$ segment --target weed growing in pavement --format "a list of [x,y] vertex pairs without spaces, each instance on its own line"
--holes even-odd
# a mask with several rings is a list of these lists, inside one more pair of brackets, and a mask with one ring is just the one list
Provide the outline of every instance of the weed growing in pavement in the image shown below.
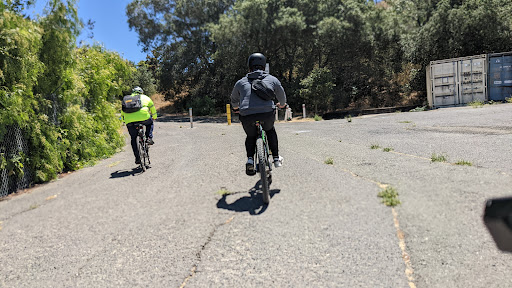
[[332,165],[334,164],[333,158],[330,157],[324,161],[325,164]]
[[217,194],[222,195],[228,195],[232,193],[224,187],[220,187],[222,188],[218,191],[217,190]]
[[389,186],[385,188],[385,189],[378,193],[378,197],[382,198],[382,204],[383,202],[386,206],[390,206],[393,207],[398,205],[402,203],[401,202],[398,198],[398,193],[395,188]]
[[373,149],[378,149],[381,147],[377,144],[372,144],[370,148]]
[[320,121],[324,119],[320,116],[315,114],[314,119],[316,121]]
[[406,123],[404,124],[412,123],[412,121],[399,121],[399,123]]
[[512,103],[512,97],[509,97],[505,98],[506,102],[508,103]]
[[431,157],[431,162],[445,162],[447,161],[447,157],[445,155],[433,153]]
[[350,122],[348,123],[352,122],[352,118],[351,115],[349,115],[344,118],[348,121],[346,122]]
[[474,100],[476,101],[469,102],[468,105],[472,106],[474,108],[480,108],[484,106],[484,102],[479,100]]
[[470,166],[474,165],[471,162],[463,160],[460,160],[456,162],[455,165]]
[[382,151],[386,152],[390,152],[394,150],[392,147],[387,147],[382,149],[384,150]]
[[38,208],[40,206],[37,204],[33,204],[28,208],[31,210]]

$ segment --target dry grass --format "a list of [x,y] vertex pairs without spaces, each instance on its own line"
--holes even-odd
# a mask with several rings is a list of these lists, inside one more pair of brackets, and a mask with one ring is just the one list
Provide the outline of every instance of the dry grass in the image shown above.
[[158,114],[166,114],[175,113],[174,106],[173,108],[173,103],[169,101],[166,101],[163,94],[158,93],[151,96],[151,97],[157,110]]

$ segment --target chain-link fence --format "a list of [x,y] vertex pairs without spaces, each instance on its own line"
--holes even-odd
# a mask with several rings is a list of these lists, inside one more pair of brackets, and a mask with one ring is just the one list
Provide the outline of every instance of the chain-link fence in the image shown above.
[[[0,197],[4,197],[21,189],[28,188],[34,181],[34,172],[29,167],[27,160],[30,156],[29,148],[26,136],[20,128],[16,125],[7,126],[7,131],[2,142],[0,144],[0,156],[3,157],[4,165],[0,166]],[[49,122],[56,126],[60,125],[59,117],[64,112],[65,106],[59,102],[60,96],[56,93],[52,93],[45,97],[51,104],[47,106],[43,113],[47,115]]]
[[33,183],[34,177],[34,173],[29,167],[25,157],[29,155],[30,152],[28,148],[27,141],[23,134],[23,131],[16,125],[7,126],[7,131],[2,142],[0,144],[0,154],[3,158],[4,165],[3,169],[0,169],[0,197],[4,197],[11,193],[27,188]]

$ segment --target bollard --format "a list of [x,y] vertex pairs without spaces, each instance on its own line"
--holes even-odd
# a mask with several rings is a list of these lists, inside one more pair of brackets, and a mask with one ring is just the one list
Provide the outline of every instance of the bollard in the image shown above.
[[227,117],[228,125],[231,125],[231,117],[230,104],[226,104]]
[[292,111],[290,107],[288,106],[286,106],[285,121],[291,121],[292,119]]
[[277,107],[275,110],[275,121],[278,122],[279,116],[278,118],[279,113],[279,109]]
[[193,128],[193,119],[192,112],[192,108],[189,108],[189,112],[190,120],[191,128]]
[[306,111],[305,104],[302,104],[303,113],[303,117],[305,120],[306,116]]

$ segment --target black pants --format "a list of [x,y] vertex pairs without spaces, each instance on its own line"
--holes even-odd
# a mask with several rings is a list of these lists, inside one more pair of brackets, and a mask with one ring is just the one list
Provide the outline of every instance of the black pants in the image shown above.
[[263,130],[266,132],[268,139],[269,147],[274,158],[275,157],[279,156],[278,149],[278,139],[276,131],[274,127],[275,116],[274,112],[269,112],[265,113],[253,114],[245,116],[240,115],[240,120],[243,126],[243,128],[247,136],[245,143],[247,155],[247,157],[254,157],[256,146],[256,140],[258,136],[258,132],[254,123],[257,121],[261,121]]
[[146,126],[145,134],[147,138],[153,138],[152,132],[153,132],[154,123],[151,117],[147,120],[138,122],[134,122],[127,124],[127,128],[131,138],[131,144],[134,155],[137,160],[139,157],[139,155],[137,147],[137,140],[138,132],[137,134],[136,124],[142,124]]

